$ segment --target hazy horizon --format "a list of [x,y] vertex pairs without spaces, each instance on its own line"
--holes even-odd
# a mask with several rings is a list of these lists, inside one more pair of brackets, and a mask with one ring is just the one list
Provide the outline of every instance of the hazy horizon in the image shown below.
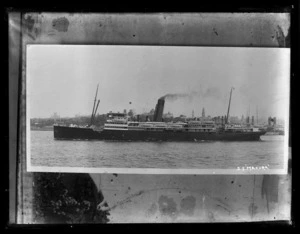
[[284,119],[288,110],[289,99],[290,49],[286,48],[187,47],[139,46],[121,46],[45,45],[27,45],[27,94],[30,114],[30,118],[44,118],[52,116],[55,112],[62,117],[69,117],[77,115],[90,115],[92,111],[96,87],[99,82],[98,98],[100,102],[97,113],[104,114],[110,111],[121,112],[125,109],[133,109],[138,113],[148,112],[155,107],[158,99],[167,94],[179,94],[178,98],[166,100],[164,113],[170,112],[177,116],[182,115],[191,116],[193,109],[195,116],[201,116],[202,108],[205,108],[206,115],[215,116],[226,115],[228,106],[230,88],[235,87],[232,96],[230,112],[231,116],[246,116],[250,105],[250,115],[256,116],[256,106],[260,118],[271,116]]

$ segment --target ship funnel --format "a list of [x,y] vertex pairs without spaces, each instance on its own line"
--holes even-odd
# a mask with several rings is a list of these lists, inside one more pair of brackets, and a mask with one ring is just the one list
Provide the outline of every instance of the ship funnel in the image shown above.
[[158,101],[156,105],[153,119],[154,122],[160,122],[162,121],[162,117],[164,108],[165,101],[164,98],[160,98],[159,100],[158,98]]

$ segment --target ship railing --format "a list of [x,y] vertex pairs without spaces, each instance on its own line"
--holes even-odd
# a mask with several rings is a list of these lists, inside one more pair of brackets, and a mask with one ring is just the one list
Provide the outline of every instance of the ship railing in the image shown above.
[[128,128],[128,125],[116,125],[108,124],[104,124],[104,128],[119,128],[117,129],[122,128]]
[[119,120],[114,120],[116,119],[112,120],[106,120],[107,123],[122,124],[123,123],[127,124],[128,121],[124,120],[125,121],[121,120],[123,121]]

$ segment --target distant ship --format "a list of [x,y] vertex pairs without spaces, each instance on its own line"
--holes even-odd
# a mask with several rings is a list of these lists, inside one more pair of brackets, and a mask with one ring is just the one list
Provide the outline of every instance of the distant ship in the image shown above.
[[267,131],[265,135],[282,135],[283,137],[284,133],[284,130],[282,129],[270,129],[272,130],[268,129],[267,130]]
[[230,124],[228,121],[232,90],[231,89],[227,116],[221,118],[221,123],[216,123],[216,121],[208,120],[193,120],[181,122],[164,122],[162,117],[164,108],[165,100],[163,97],[158,100],[153,117],[153,121],[150,121],[148,117],[146,122],[135,121],[131,121],[127,114],[123,113],[108,113],[106,122],[103,129],[98,129],[92,124],[99,104],[99,99],[95,109],[97,90],[96,93],[91,120],[90,126],[83,127],[73,126],[54,125],[54,139],[61,140],[101,140],[124,141],[259,141],[261,135],[265,135],[266,131],[249,125],[240,125]]

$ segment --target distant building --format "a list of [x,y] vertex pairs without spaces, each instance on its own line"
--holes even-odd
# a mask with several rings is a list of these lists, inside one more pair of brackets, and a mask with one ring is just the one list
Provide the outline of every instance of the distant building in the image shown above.
[[54,114],[49,118],[56,119],[61,117],[56,113],[58,112],[54,112]]
[[238,117],[239,116],[230,116],[229,118],[229,122],[232,123],[236,124],[240,123],[240,121]]
[[168,118],[173,118],[173,114],[169,112],[164,114],[163,113],[163,118],[167,119]]
[[155,110],[153,109],[151,109],[149,113],[152,115],[154,115]]
[[184,115],[180,115],[180,116],[173,118],[173,122],[181,122],[186,121],[187,117]]
[[202,108],[202,118],[205,118],[205,108]]
[[250,116],[247,116],[246,119],[246,123],[249,124],[250,124]]
[[272,126],[276,125],[276,117],[271,118],[273,117],[269,117],[268,120],[268,125],[271,126],[272,124]]
[[133,109],[130,109],[128,113],[128,116],[133,117],[135,114]]
[[60,119],[60,117],[57,113],[56,111],[50,118],[54,120],[54,122],[55,122]]

